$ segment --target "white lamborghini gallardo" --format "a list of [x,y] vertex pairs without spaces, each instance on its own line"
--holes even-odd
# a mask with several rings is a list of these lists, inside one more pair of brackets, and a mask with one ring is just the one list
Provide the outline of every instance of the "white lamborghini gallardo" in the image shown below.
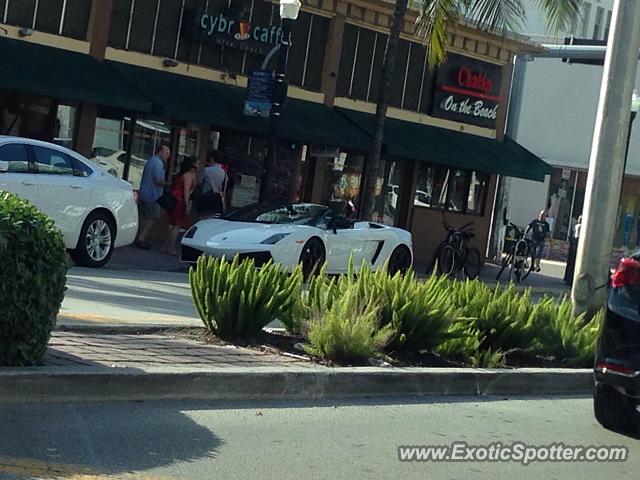
[[190,228],[183,237],[181,256],[183,262],[194,263],[202,255],[232,259],[236,254],[243,258],[253,258],[258,267],[272,259],[290,272],[300,262],[306,277],[326,261],[328,274],[346,273],[351,256],[356,267],[366,262],[374,269],[381,268],[387,262],[388,273],[404,272],[411,266],[413,257],[411,232],[370,221],[350,220],[327,206],[307,203],[289,204],[267,204],[263,203],[248,206],[232,212],[220,218],[202,220]]

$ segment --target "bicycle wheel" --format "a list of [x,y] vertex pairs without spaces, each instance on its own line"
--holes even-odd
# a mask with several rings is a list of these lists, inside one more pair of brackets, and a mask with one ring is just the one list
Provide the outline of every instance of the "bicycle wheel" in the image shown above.
[[483,267],[483,263],[481,255],[478,249],[473,247],[468,249],[465,260],[464,269],[465,275],[470,279],[476,279],[479,275]]
[[524,281],[530,274],[533,270],[534,266],[534,262],[533,253],[530,249],[528,249],[524,262],[522,272],[522,279],[520,280]]
[[521,240],[516,243],[514,250],[513,260],[510,273],[510,281],[514,281],[519,284],[523,279],[523,274],[527,258],[528,248],[526,242]]
[[512,253],[508,253],[503,255],[501,263],[501,267],[496,277],[496,280],[499,280],[501,276],[504,271],[510,264],[512,260]]
[[509,281],[511,282],[520,283],[521,279],[521,266],[522,260],[517,257],[519,256],[514,256],[511,266],[509,276]]
[[455,251],[451,245],[445,245],[442,250],[439,256],[438,265],[438,269],[440,274],[447,275],[452,275],[455,270]]

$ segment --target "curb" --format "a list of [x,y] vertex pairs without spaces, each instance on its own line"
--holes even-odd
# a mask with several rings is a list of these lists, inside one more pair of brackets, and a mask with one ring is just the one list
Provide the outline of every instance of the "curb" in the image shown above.
[[152,334],[177,332],[202,327],[189,325],[167,324],[97,324],[87,323],[85,324],[68,324],[58,325],[54,328],[53,332],[69,332],[86,334],[109,335],[148,335]]
[[124,401],[155,400],[282,400],[347,399],[371,397],[497,395],[580,395],[592,393],[593,375],[591,370],[545,369],[501,370],[432,368],[396,369],[373,367],[343,368],[299,367],[259,367],[251,368],[229,367],[202,369],[156,368],[141,369],[131,368],[116,369],[89,367],[42,367],[42,368],[8,369],[0,373],[0,402]]

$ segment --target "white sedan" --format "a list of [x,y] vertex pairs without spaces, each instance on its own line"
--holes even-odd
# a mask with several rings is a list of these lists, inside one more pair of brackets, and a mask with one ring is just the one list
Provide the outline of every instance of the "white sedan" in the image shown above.
[[51,218],[62,232],[66,246],[75,262],[87,267],[101,267],[107,263],[115,247],[127,245],[134,241],[138,226],[137,209],[131,184],[116,178],[74,151],[54,144],[18,137],[0,137],[0,190],[8,191],[29,201]]
[[231,258],[238,254],[242,258],[253,258],[258,266],[272,259],[289,271],[300,262],[306,278],[326,260],[329,274],[346,273],[351,256],[356,267],[366,262],[375,269],[382,267],[388,259],[388,270],[392,274],[398,271],[405,272],[412,264],[412,238],[410,232],[371,221],[353,221],[338,214],[328,207],[309,203],[293,204],[255,204],[230,213],[221,218],[202,220],[188,230],[182,240],[182,261],[192,263],[202,255]]

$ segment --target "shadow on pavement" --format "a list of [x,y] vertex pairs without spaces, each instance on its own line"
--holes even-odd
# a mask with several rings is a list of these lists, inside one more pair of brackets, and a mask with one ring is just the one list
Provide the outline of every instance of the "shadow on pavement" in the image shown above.
[[134,403],[99,404],[42,404],[3,405],[3,412],[0,418],[0,477],[5,473],[19,474],[18,478],[51,478],[50,476],[40,477],[41,470],[46,469],[49,475],[57,473],[56,478],[86,478],[82,475],[129,475],[182,462],[206,458],[214,458],[224,442],[208,429],[198,424],[173,403],[160,404]]
[[[148,287],[140,287],[132,286],[130,282],[126,284],[119,284],[113,280],[118,278],[112,276],[109,282],[104,277],[78,276],[74,274],[67,278],[68,289],[66,298],[96,303],[96,313],[100,313],[100,305],[104,305],[142,312],[193,318],[196,314],[193,304],[188,283],[181,285],[164,285],[160,277],[157,282],[140,282],[141,285],[148,285]],[[171,293],[168,289],[181,291],[181,293]],[[163,285],[167,288],[154,288],[154,283],[158,286]]]

